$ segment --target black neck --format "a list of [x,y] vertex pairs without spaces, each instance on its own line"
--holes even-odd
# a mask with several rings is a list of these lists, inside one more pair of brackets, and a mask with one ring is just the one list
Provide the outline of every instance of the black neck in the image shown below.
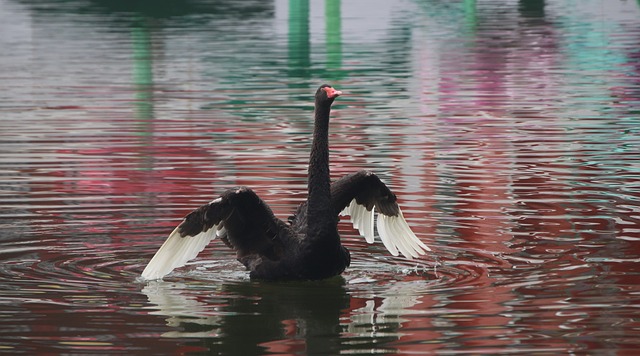
[[329,125],[330,105],[316,103],[315,116],[315,123],[312,146],[310,157],[308,176],[308,205],[309,231],[323,231],[327,228],[336,225],[332,214],[330,184],[329,155],[329,146],[328,139]]

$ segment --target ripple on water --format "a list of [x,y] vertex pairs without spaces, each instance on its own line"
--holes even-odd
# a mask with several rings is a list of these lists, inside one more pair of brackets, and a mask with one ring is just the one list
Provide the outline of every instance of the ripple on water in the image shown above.
[[[191,1],[180,9],[111,7],[104,2],[0,2],[3,31],[2,80],[0,135],[0,300],[4,325],[0,331],[0,349],[33,354],[218,352],[231,354],[452,353],[611,353],[637,348],[639,207],[638,156],[638,7],[635,1],[575,2],[550,1],[380,2],[364,11],[356,2],[326,1],[326,8],[311,2],[308,27],[289,12],[287,1],[215,2],[214,8]],[[284,218],[305,198],[311,115],[309,97],[321,76],[346,92],[336,103],[331,127],[332,171],[336,176],[360,169],[373,169],[392,187],[418,236],[435,250],[420,260],[390,257],[381,244],[369,245],[345,227],[345,243],[353,255],[352,266],[339,278],[320,282],[256,283],[218,240],[199,257],[160,282],[135,283],[146,263],[182,216],[230,186],[252,186]],[[330,23],[331,12],[342,21]]]

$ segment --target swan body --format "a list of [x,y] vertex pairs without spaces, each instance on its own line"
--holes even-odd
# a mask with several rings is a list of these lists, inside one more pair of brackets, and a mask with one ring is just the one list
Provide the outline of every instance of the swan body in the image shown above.
[[226,191],[221,196],[189,213],[169,236],[150,261],[142,273],[142,277],[147,280],[160,279],[197,256],[213,239],[218,238],[237,253],[237,258],[250,272],[250,278],[269,280],[312,280],[328,278],[342,273],[350,263],[350,255],[347,249],[341,245],[337,226],[340,216],[349,215],[354,226],[369,244],[375,241],[374,228],[376,224],[379,237],[388,251],[395,256],[400,254],[409,259],[422,255],[431,250],[415,236],[405,220],[394,193],[371,171],[361,171],[347,175],[331,184],[329,174],[328,128],[331,103],[342,93],[325,84],[317,90],[315,97],[315,126],[309,166],[308,189],[308,198],[286,222],[276,218],[269,206],[248,187],[237,187]]

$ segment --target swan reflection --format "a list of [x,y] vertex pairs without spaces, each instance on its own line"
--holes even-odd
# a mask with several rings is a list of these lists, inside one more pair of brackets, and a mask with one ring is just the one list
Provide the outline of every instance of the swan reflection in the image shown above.
[[385,349],[393,348],[392,344],[401,337],[400,330],[405,320],[402,315],[415,312],[410,309],[419,304],[424,285],[421,281],[396,281],[383,285],[355,280],[348,283],[341,276],[327,280],[307,282],[290,282],[270,283],[250,281],[228,282],[219,285],[162,281],[154,281],[147,284],[142,290],[150,302],[150,314],[164,316],[166,325],[170,330],[162,333],[162,337],[194,339],[187,341],[188,345],[202,347],[209,351],[244,354],[259,352],[298,352],[336,354],[345,349],[353,350],[355,342],[365,350],[377,345],[386,344]]

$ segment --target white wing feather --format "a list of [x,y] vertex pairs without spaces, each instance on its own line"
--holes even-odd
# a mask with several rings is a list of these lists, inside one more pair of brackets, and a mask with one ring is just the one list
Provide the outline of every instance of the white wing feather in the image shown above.
[[[382,242],[386,248],[392,255],[397,256],[401,253],[408,259],[416,258],[432,250],[418,239],[409,226],[404,217],[400,209],[398,216],[388,216],[378,213],[377,224],[378,233]],[[355,198],[340,214],[341,216],[350,215],[352,224],[365,238],[368,243],[374,243],[374,214],[375,206],[370,212],[364,206],[357,204]]]
[[181,237],[178,231],[178,227],[176,227],[156,253],[142,273],[142,277],[146,280],[154,280],[162,278],[176,268],[184,266],[189,261],[197,256],[209,243],[216,235],[218,231],[218,226],[214,225],[213,227],[194,236]]
[[360,233],[365,238],[368,243],[374,243],[374,208],[370,211],[365,208],[364,206],[357,204],[355,200],[352,200],[351,204],[342,211],[339,215],[350,215],[352,224]]

